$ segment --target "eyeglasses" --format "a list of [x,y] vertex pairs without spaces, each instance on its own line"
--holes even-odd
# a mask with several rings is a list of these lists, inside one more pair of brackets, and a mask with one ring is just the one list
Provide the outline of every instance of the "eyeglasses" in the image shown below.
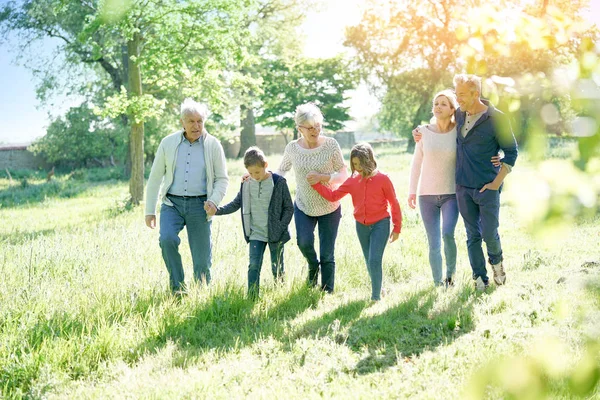
[[297,125],[298,130],[299,129],[302,129],[308,132],[316,132],[321,130],[320,126],[318,125],[312,127],[308,127]]

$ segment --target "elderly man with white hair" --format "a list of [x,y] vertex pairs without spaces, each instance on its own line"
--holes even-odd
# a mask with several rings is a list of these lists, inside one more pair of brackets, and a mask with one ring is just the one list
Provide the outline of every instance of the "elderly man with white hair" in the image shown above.
[[194,278],[198,281],[210,282],[211,252],[211,221],[207,211],[215,210],[227,192],[228,180],[224,151],[218,139],[208,133],[204,127],[205,122],[209,114],[207,107],[188,98],[182,103],[180,118],[183,129],[167,136],[160,142],[147,184],[145,222],[148,227],[154,229],[156,225],[156,204],[159,199],[161,203],[159,241],[163,258],[169,273],[171,291],[178,295],[185,293],[184,284],[184,270],[178,249],[180,242],[179,233],[186,226],[193,264]]

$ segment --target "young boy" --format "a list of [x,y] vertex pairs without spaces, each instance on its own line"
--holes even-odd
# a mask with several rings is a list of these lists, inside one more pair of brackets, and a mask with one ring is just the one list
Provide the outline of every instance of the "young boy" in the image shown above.
[[248,293],[250,298],[257,299],[259,292],[260,273],[265,249],[268,242],[270,252],[272,272],[276,280],[281,280],[284,272],[283,253],[284,243],[290,240],[288,226],[291,221],[294,211],[292,200],[285,178],[277,174],[267,171],[268,164],[264,154],[258,147],[251,147],[244,154],[244,165],[251,177],[243,182],[239,192],[233,201],[217,209],[216,215],[223,215],[230,214],[241,208],[243,230],[245,239],[249,244]]

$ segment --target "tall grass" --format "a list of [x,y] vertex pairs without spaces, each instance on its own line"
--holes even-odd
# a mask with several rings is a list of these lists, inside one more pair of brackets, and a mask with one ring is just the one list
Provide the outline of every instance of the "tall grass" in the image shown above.
[[[496,358],[534,352],[540,338],[555,337],[565,343],[564,367],[574,365],[583,349],[586,326],[578,322],[578,311],[598,308],[598,299],[581,289],[583,284],[598,277],[598,216],[578,225],[568,237],[560,237],[560,245],[534,242],[507,203],[501,207],[501,230],[508,280],[507,285],[479,295],[472,290],[462,221],[456,231],[459,246],[458,285],[452,290],[433,289],[424,230],[418,213],[406,207],[409,155],[394,148],[378,149],[380,168],[392,176],[405,217],[400,241],[389,246],[384,257],[384,286],[389,294],[379,303],[370,302],[370,285],[354,229],[350,199],[343,199],[343,216],[336,249],[336,292],[331,296],[305,286],[306,266],[293,240],[285,248],[286,282],[275,286],[268,267],[263,268],[260,300],[254,303],[245,298],[247,251],[238,216],[216,217],[213,223],[213,281],[209,287],[191,284],[190,295],[180,299],[168,295],[167,276],[158,245],[158,234],[144,226],[142,208],[126,208],[127,183],[114,179],[97,182],[63,176],[50,183],[32,177],[27,188],[0,180],[0,392],[5,398],[103,398],[107,397],[176,398],[284,397],[299,398],[459,398],[474,372]],[[228,160],[231,181],[226,200],[231,199],[239,189],[242,161]],[[181,250],[189,282],[191,274],[190,252],[183,232]],[[568,384],[558,382],[552,392],[557,397],[568,397]],[[502,398],[504,392],[489,387],[485,397]],[[280,157],[269,157],[270,165],[277,165]],[[292,174],[288,178],[292,189],[296,186]]]

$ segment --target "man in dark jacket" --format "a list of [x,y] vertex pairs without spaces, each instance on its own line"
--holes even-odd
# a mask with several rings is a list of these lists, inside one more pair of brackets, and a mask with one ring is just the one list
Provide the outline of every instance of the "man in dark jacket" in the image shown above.
[[268,243],[270,252],[272,272],[276,280],[281,280],[284,272],[283,252],[284,244],[291,239],[288,228],[291,221],[294,210],[289,190],[285,178],[277,174],[267,171],[268,164],[262,151],[256,147],[250,147],[244,155],[244,164],[251,177],[242,183],[239,193],[233,201],[216,210],[216,215],[223,215],[230,214],[241,208],[242,224],[245,239],[249,244],[248,293],[251,298],[256,299],[259,293],[260,272],[262,265],[264,252]]
[[[500,193],[503,181],[514,165],[518,155],[517,144],[513,134],[509,118],[486,101],[481,99],[481,78],[474,75],[459,74],[454,77],[455,91],[460,108],[456,111],[457,135],[456,191],[459,210],[466,226],[468,253],[476,289],[482,291],[488,287],[488,279],[485,259],[482,247],[482,238],[486,244],[489,262],[493,270],[494,282],[498,285],[504,284],[506,279],[503,263],[503,255],[498,231],[499,223]],[[496,167],[489,161],[500,149],[505,153],[500,166]]]

